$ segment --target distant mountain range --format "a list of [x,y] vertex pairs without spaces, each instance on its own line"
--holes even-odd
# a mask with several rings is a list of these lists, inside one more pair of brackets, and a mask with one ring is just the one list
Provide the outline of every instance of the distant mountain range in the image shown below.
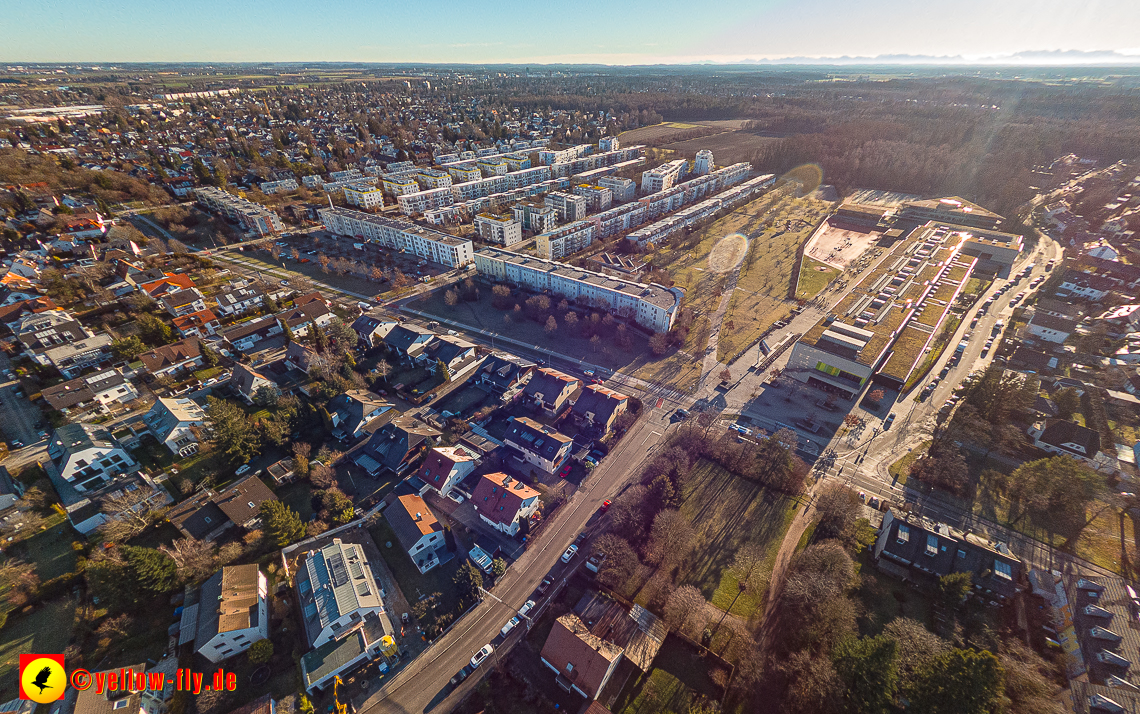
[[745,59],[734,62],[700,62],[696,64],[810,65],[1031,65],[1035,66],[1046,65],[1066,66],[1079,65],[1140,65],[1140,55],[1123,54],[1115,50],[1097,51],[1065,50],[1042,50],[1038,51],[1024,51],[1008,55],[997,55],[981,57],[894,54],[870,56],[808,57],[801,56],[769,59]]

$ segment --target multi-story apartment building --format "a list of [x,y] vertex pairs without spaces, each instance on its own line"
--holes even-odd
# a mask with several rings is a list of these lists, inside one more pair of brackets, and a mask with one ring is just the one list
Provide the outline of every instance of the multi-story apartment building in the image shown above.
[[609,237],[636,227],[645,220],[646,212],[645,206],[639,202],[635,202],[614,207],[590,218],[597,224],[597,238],[601,239]]
[[414,194],[422,191],[420,185],[411,176],[393,176],[389,175],[382,178],[381,183],[383,191],[389,195],[398,198],[405,195]]
[[510,181],[506,175],[501,176],[494,176],[478,180],[452,185],[451,190],[456,201],[465,201],[490,195],[508,190],[510,186]]
[[454,183],[459,183],[473,181],[477,180],[483,177],[482,173],[477,167],[466,164],[455,164],[447,166],[447,171],[452,178]]
[[407,215],[421,214],[427,211],[454,204],[455,200],[452,186],[398,195],[397,200],[402,214]]
[[345,199],[349,204],[370,210],[383,208],[384,204],[383,199],[383,190],[377,187],[362,187],[354,186],[344,188]]
[[654,223],[642,227],[628,234],[625,239],[643,248],[658,245],[673,236],[685,233],[685,219],[675,216],[671,216]]
[[510,155],[503,157],[503,161],[507,164],[508,171],[515,172],[525,169],[531,168],[531,161],[529,155],[524,154]]
[[560,221],[565,223],[583,220],[587,213],[587,201],[584,197],[557,191],[546,194],[544,205],[555,210]]
[[618,137],[602,137],[598,143],[598,151],[604,153],[614,151],[620,149],[620,142]]
[[489,158],[487,159],[482,159],[477,162],[477,166],[484,177],[503,176],[507,174],[508,170],[507,164],[504,160],[496,158]]
[[245,229],[264,234],[284,231],[284,224],[276,213],[258,204],[213,187],[202,187],[195,190],[195,196],[198,202],[207,209],[239,224]]
[[641,184],[642,193],[649,194],[659,192],[670,188],[683,179],[686,174],[688,163],[686,159],[678,159],[666,163],[642,173]]
[[646,209],[646,220],[651,219],[661,215],[681,208],[685,202],[685,192],[683,187],[675,186],[643,197],[639,201]]
[[312,174],[302,177],[302,183],[305,187],[313,189],[321,189],[326,182],[320,175]]
[[422,168],[410,176],[418,183],[422,190],[426,190],[450,187],[453,183],[451,175],[447,172],[429,168]]
[[635,199],[637,184],[630,179],[612,176],[605,176],[596,181],[597,185],[610,190],[614,201],[621,203],[625,203]]
[[543,150],[539,151],[539,160],[541,164],[549,166],[558,163],[568,162],[593,152],[594,148],[593,144],[583,144],[560,150]]
[[479,236],[485,241],[502,245],[508,247],[522,241],[522,226],[521,222],[511,217],[483,213],[476,216],[474,223]]
[[294,179],[286,179],[282,180],[263,182],[259,185],[260,190],[266,195],[270,195],[292,191],[298,189],[298,182]]
[[326,208],[317,211],[327,230],[342,235],[372,240],[391,249],[411,253],[431,261],[455,268],[470,264],[474,259],[473,243],[469,240],[461,239],[407,222],[348,209]]
[[545,166],[530,168],[526,168],[505,174],[509,188],[513,189],[549,181],[551,177],[551,171],[549,167]]
[[584,220],[567,224],[549,233],[541,234],[536,237],[536,251],[540,257],[551,259],[559,259],[584,249],[590,245],[596,237],[597,227],[594,221]]
[[347,169],[349,170],[338,171],[329,173],[329,180],[333,182],[346,181],[363,178],[364,174],[358,169]]
[[705,149],[697,152],[694,164],[693,173],[697,176],[703,176],[711,173],[714,167],[713,155],[710,150]]
[[586,198],[587,202],[587,210],[590,214],[606,210],[611,206],[613,198],[612,192],[607,188],[586,184],[581,184],[573,186],[573,194]]
[[639,324],[656,332],[666,332],[672,327],[685,293],[681,289],[612,278],[603,274],[577,268],[551,260],[531,257],[494,248],[486,248],[475,254],[475,262],[478,272],[493,280],[523,286],[538,292],[549,289],[552,294],[574,300],[580,305],[589,305],[614,311],[620,316],[635,320]]
[[519,221],[524,229],[536,234],[549,232],[554,230],[557,224],[557,215],[554,208],[527,202],[519,202],[512,207],[512,214],[515,220]]
[[106,428],[85,423],[75,424],[66,424],[57,428],[48,444],[48,456],[53,462],[59,477],[81,493],[106,485],[117,475],[134,471],[138,465],[122,445],[111,434]]

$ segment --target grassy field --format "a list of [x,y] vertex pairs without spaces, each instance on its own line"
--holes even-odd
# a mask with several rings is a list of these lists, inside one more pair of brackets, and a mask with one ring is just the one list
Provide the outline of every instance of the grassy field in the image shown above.
[[680,579],[680,584],[694,584],[712,604],[725,611],[732,605],[731,613],[748,619],[762,611],[767,588],[747,591],[739,596],[738,579],[730,572],[736,552],[746,544],[756,544],[767,549],[769,559],[763,568],[769,573],[777,551],[793,515],[794,502],[782,495],[740,478],[713,463],[702,461],[695,465],[686,484],[681,512],[689,518],[697,532],[697,544]]
[[[317,262],[301,264],[291,260],[285,260],[287,273],[299,273],[315,281],[319,281],[335,288],[367,296],[376,296],[376,300],[383,299],[382,294],[388,286],[351,275],[339,275],[333,272],[324,273]],[[235,255],[250,268],[262,267],[267,270],[281,271],[281,261],[273,261],[269,253],[247,251]],[[219,261],[226,263],[230,252],[212,256]],[[275,282],[276,276],[271,274],[270,278]]]
[[811,300],[826,288],[840,273],[838,269],[821,262],[805,256],[797,284],[796,299]]
[[864,613],[859,620],[860,632],[865,635],[877,635],[891,621],[900,617],[908,617],[916,620],[929,627],[931,623],[931,601],[927,596],[897,579],[875,569],[870,563],[870,549],[864,549],[857,559],[860,566],[860,586],[855,594],[863,604]]
[[27,562],[34,564],[40,580],[44,581],[73,571],[76,566],[76,555],[71,546],[73,541],[81,538],[64,517],[54,515],[48,520],[49,528],[24,540],[11,549],[11,554]]
[[663,147],[677,151],[679,155],[692,156],[697,151],[704,149],[712,151],[718,165],[724,165],[753,160],[762,149],[775,139],[744,131],[738,130],[692,139],[688,139],[668,144]]
[[690,704],[702,697],[718,702],[724,693],[709,680],[706,662],[696,656],[693,650],[675,637],[670,636],[666,639],[649,672],[629,679],[618,696],[612,711],[618,714],[687,714],[690,710]]
[[932,442],[926,441],[903,456],[888,466],[888,473],[895,479],[899,485],[904,485],[908,479],[910,467],[920,456],[924,454]]
[[722,131],[738,129],[741,124],[741,120],[726,120],[722,121],[664,122],[623,132],[618,136],[623,145],[644,144],[651,144],[658,145],[681,139],[693,139],[694,130],[703,130],[701,135],[705,136]]
[[3,629],[0,639],[0,696],[6,701],[18,697],[17,674],[20,654],[36,652],[45,653],[62,653],[70,639],[76,603],[69,598],[61,598],[44,604],[30,614],[21,616],[13,615]]
[[[452,560],[421,574],[409,556],[405,553],[390,526],[383,518],[376,518],[368,529],[409,604],[414,606],[421,598],[440,593],[434,612],[439,615],[456,612],[460,604],[453,581],[454,576],[464,561],[462,553],[458,553]],[[391,548],[385,547],[388,542],[393,543]]]
[[[797,268],[795,255],[800,246],[809,238],[818,220],[830,211],[831,204],[813,199],[781,195],[767,205],[756,206],[762,211],[752,218],[744,232],[752,236],[749,251],[741,268],[736,289],[724,318],[725,324],[732,323],[732,329],[720,331],[718,358],[725,362],[730,361],[774,322],[789,315],[793,305],[787,298],[790,283]],[[797,230],[784,231],[787,221],[804,221]]]

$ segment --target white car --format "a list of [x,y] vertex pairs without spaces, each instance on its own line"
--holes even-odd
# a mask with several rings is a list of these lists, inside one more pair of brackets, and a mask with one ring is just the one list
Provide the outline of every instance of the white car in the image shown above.
[[487,658],[492,653],[494,648],[491,644],[486,644],[471,658],[470,663],[473,669],[479,667]]
[[235,475],[239,476],[243,475],[251,470],[251,466],[247,463],[242,465],[235,471]]
[[520,621],[519,617],[515,616],[510,619],[501,629],[501,635],[505,637],[518,625]]
[[531,610],[535,607],[536,603],[532,600],[527,600],[524,604],[519,610],[520,615],[524,616],[528,615]]
[[569,563],[575,556],[579,547],[573,544],[569,546],[561,557],[561,562],[565,563]]

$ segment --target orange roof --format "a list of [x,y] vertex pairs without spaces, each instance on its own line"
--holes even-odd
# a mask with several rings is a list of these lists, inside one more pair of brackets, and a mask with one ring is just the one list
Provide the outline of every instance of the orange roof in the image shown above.
[[[412,521],[419,530],[422,535],[427,535],[440,530],[438,526],[438,520],[430,510],[423,498],[417,495],[406,495],[398,498],[400,505],[412,516]],[[418,520],[414,518],[414,514],[421,514]]]
[[196,327],[212,322],[217,321],[218,317],[209,309],[195,312],[183,316],[174,318],[172,322],[175,327],[180,330]]
[[144,283],[139,287],[145,292],[150,294],[161,289],[163,293],[168,289],[162,286],[177,287],[183,289],[195,287],[195,283],[189,276],[180,274],[166,274],[163,278]]

